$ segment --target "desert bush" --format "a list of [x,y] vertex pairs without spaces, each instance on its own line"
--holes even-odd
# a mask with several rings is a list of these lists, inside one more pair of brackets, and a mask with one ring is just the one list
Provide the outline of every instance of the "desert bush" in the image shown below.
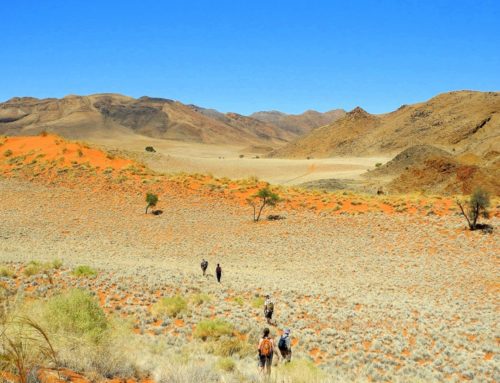
[[158,197],[156,194],[150,193],[148,192],[146,195],[146,204],[147,202],[146,211],[146,215],[147,213],[149,208],[151,207],[155,207],[158,201]]
[[319,368],[311,361],[302,359],[298,359],[286,364],[279,367],[278,371],[278,375],[282,376],[284,381],[291,381],[295,383],[308,383],[323,382],[326,378],[325,373]]
[[157,151],[153,148],[155,147],[149,146],[148,145],[145,149],[145,151],[150,152],[155,152]]
[[239,306],[240,306],[240,307],[244,305],[244,301],[242,297],[235,297],[233,301]]
[[255,297],[252,301],[252,307],[259,309],[263,308],[264,304],[265,301],[263,297]]
[[228,357],[224,357],[224,358],[219,359],[217,363],[217,367],[222,370],[227,372],[231,372],[235,370],[236,368],[236,364],[234,360],[232,358]]
[[177,317],[181,313],[187,310],[187,304],[186,300],[182,297],[178,295],[171,297],[164,297],[161,299],[153,306],[152,311],[154,315],[166,315],[170,317]]
[[13,277],[15,273],[14,272],[12,269],[6,266],[0,266],[0,277],[11,278]]
[[468,204],[464,209],[463,203],[457,199],[457,204],[460,209],[462,214],[466,220],[470,230],[476,230],[478,227],[478,220],[480,216],[487,219],[489,216],[488,208],[490,205],[490,198],[489,193],[484,190],[480,188],[477,188],[470,197]]
[[43,264],[41,262],[37,261],[30,261],[25,267],[23,271],[24,275],[29,277],[43,272],[45,268]]
[[11,156],[13,154],[12,150],[8,149],[9,150],[4,151],[4,156],[7,157]]
[[55,269],[60,269],[62,267],[63,263],[63,261],[59,259],[55,259],[52,263],[52,267]]
[[190,301],[194,304],[198,306],[203,304],[211,302],[212,298],[208,294],[202,293],[196,293],[198,294],[194,294],[190,297]]
[[83,290],[75,289],[64,294],[52,297],[43,308],[43,316],[51,331],[61,334],[67,335],[71,338],[81,338],[97,344],[102,338],[108,328],[108,321],[104,312],[91,294]]
[[204,340],[211,339],[218,339],[223,336],[232,334],[234,328],[232,324],[222,319],[217,318],[213,320],[204,320],[198,323],[195,330],[193,334],[194,337]]
[[45,330],[37,323],[31,319],[26,317],[17,317],[9,319],[4,312],[1,319],[0,328],[0,370],[13,373],[19,379],[19,383],[26,383],[30,381],[29,377],[36,371],[36,367],[42,365],[48,366],[51,362],[54,368],[58,368],[57,356],[54,348]]
[[72,273],[76,276],[79,277],[88,277],[93,278],[97,276],[97,271],[89,266],[85,265],[80,265],[75,268]]
[[275,206],[280,200],[279,195],[271,191],[268,187],[263,187],[255,194],[246,200],[248,204],[253,207],[253,216],[254,222],[258,222],[260,220],[261,214],[265,206]]
[[382,163],[378,162],[380,163],[376,163],[375,166],[377,168],[378,168],[382,166]]
[[223,336],[207,344],[207,351],[218,356],[227,357],[235,355],[239,355],[241,357],[245,357],[250,355],[255,354],[255,346],[252,347],[249,343],[244,340],[238,338],[234,336]]

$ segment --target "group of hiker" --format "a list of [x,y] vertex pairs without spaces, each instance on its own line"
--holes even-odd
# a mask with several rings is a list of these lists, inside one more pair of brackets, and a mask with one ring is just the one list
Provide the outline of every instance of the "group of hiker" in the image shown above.
[[[259,366],[261,373],[270,375],[273,357],[276,353],[276,349],[279,350],[284,362],[287,363],[291,361],[292,351],[291,346],[290,329],[285,329],[280,337],[277,345],[276,346],[274,340],[270,335],[270,329],[266,327],[263,331],[263,335],[259,342],[258,346]],[[269,325],[276,325],[272,320],[274,312],[274,301],[268,293],[264,302],[264,317]],[[202,259],[201,266],[203,276],[206,276],[206,272],[208,268],[208,260]],[[220,264],[217,264],[216,271],[216,277],[218,282],[221,283],[222,271]]]
[[[222,273],[222,269],[219,263],[218,263],[216,267],[216,277],[218,282],[220,283],[221,281]],[[203,274],[203,276],[206,276],[206,272],[208,268],[208,260],[207,262],[204,258],[201,263],[201,267]]]

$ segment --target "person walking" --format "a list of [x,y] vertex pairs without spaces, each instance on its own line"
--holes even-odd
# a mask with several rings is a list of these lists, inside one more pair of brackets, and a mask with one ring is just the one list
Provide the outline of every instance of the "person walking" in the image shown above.
[[206,275],[206,271],[208,267],[208,260],[207,262],[204,258],[201,263],[201,267],[203,275],[204,276]]
[[272,318],[274,311],[274,302],[271,298],[270,295],[266,295],[266,299],[264,303],[264,313],[267,323],[271,325],[273,324],[272,322]]
[[259,342],[258,346],[259,364],[260,373],[269,376],[271,372],[272,361],[274,352],[274,340],[270,336],[270,331],[268,327],[263,330],[263,335]]
[[217,263],[216,272],[217,281],[220,283],[222,274],[222,269],[219,263],[218,265]]
[[285,330],[280,338],[278,342],[278,348],[285,363],[289,363],[291,360],[292,353],[291,344],[290,333],[290,329],[285,329]]

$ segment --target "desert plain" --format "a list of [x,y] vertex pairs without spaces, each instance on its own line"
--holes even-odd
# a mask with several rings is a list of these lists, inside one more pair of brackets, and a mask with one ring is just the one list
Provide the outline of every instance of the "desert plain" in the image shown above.
[[[262,313],[262,298],[268,293],[276,300],[274,338],[285,328],[292,329],[293,363],[287,366],[278,363],[270,378],[277,382],[417,382],[450,381],[496,382],[500,380],[498,314],[500,240],[497,232],[468,231],[453,198],[419,193],[392,196],[306,190],[289,187],[297,176],[313,181],[317,168],[321,176],[359,175],[381,158],[306,160],[239,158],[234,150],[187,153],[180,144],[177,149],[148,155],[134,153],[134,147],[124,147],[120,155],[110,142],[100,142],[99,148],[50,135],[33,137],[7,137],[2,140],[2,163],[0,182],[0,259],[6,271],[0,281],[14,301],[39,302],[78,287],[90,292],[107,316],[120,323],[110,345],[91,353],[86,345],[70,347],[54,334],[64,368],[82,375],[66,375],[67,380],[135,379],[162,382],[212,381],[217,382],[259,381],[255,348],[262,329],[267,326]],[[282,220],[254,222],[246,198],[267,183],[283,198],[277,206],[265,208],[265,214],[281,215]],[[202,323],[221,320],[231,330],[219,337],[198,335]],[[157,193],[159,215],[145,214],[145,192]],[[185,303],[175,315],[161,309],[162,299],[175,297]],[[493,197],[490,225],[497,228],[500,221],[498,201]],[[189,164],[187,173],[168,172],[168,163]],[[57,259],[58,267],[25,272],[35,263],[47,265]],[[222,283],[218,284],[213,276],[216,263],[223,267]],[[203,277],[199,265],[203,257],[209,261],[209,274]],[[80,275],[74,271],[84,265],[94,272]],[[55,378],[51,369],[44,375]]]

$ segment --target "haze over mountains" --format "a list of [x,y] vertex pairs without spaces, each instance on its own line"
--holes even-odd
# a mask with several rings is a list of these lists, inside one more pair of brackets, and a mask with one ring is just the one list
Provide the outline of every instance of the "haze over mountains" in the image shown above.
[[138,99],[116,94],[97,94],[88,96],[68,96],[61,99],[52,98],[42,99],[27,97],[17,97],[0,104],[0,134],[15,135],[33,135],[45,130],[73,139],[84,139],[90,136],[113,136],[136,134],[157,138],[212,144],[233,144],[237,145],[266,144],[275,147],[283,144],[314,128],[331,122],[343,115],[343,111],[336,111],[323,114],[311,111],[295,116],[280,114],[279,123],[273,123],[266,111],[259,114],[260,118],[247,117],[236,113],[224,113],[167,99],[144,97]]

